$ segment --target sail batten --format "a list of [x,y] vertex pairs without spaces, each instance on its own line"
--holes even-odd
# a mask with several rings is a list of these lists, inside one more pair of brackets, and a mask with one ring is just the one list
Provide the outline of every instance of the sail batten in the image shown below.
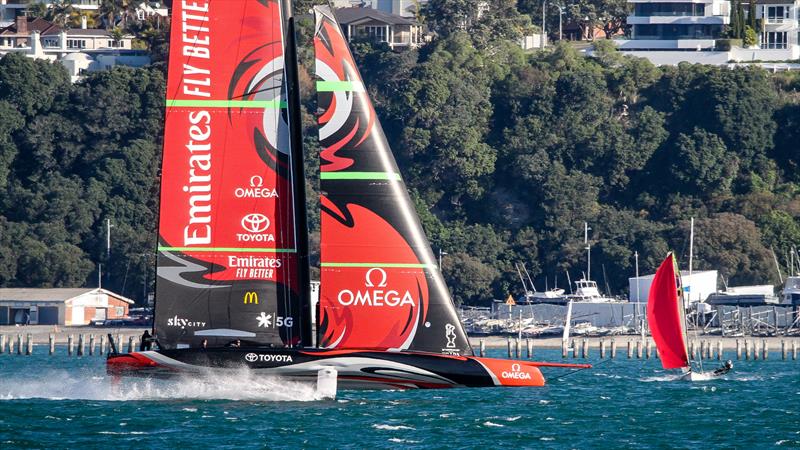
[[319,114],[321,206],[321,273],[319,325],[320,345],[325,348],[348,349],[412,350],[455,355],[472,355],[472,351],[403,180],[340,27],[329,7],[315,7],[315,34],[316,70]]

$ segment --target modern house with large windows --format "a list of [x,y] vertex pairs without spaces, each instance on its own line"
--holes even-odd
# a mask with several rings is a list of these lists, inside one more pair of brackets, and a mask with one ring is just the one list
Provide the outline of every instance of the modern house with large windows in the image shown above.
[[725,25],[730,24],[730,2],[726,0],[695,0],[680,2],[641,0],[628,0],[633,7],[632,14],[628,16],[627,22],[631,28],[631,40],[626,42],[625,49],[670,50],[700,50],[713,48],[715,39],[722,37]]
[[[748,48],[737,47],[723,48],[717,40],[724,38],[724,32],[730,23],[731,5],[729,0],[628,0],[632,11],[627,20],[630,30],[630,39],[614,40],[619,49],[631,55],[645,58],[658,65],[675,65],[681,62],[699,63],[720,65],[742,63],[781,62],[787,69],[791,65],[786,62],[800,58],[798,16],[800,9],[800,0],[756,0],[755,14],[758,24],[759,45]],[[779,69],[772,63],[771,68]]]
[[780,0],[756,0],[756,18],[761,21],[761,30],[758,30],[760,35],[760,45],[761,49],[770,50],[790,50],[794,47],[798,47],[798,32],[800,29],[798,26],[798,13],[800,6],[798,1]]

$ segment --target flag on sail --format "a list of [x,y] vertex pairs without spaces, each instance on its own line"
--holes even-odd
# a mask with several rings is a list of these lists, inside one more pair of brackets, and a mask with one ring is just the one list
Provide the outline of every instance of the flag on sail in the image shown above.
[[689,367],[681,309],[683,306],[678,293],[681,288],[673,254],[669,253],[656,272],[650,290],[647,305],[647,317],[652,335],[658,349],[662,364],[665,369]]
[[284,38],[281,3],[274,0],[200,0],[173,4],[161,193],[155,327],[159,343],[165,348],[200,345],[206,339],[209,346],[222,345],[234,339],[260,344],[298,345],[300,325],[296,254],[297,230],[294,203],[284,67]]
[[366,348],[388,350],[415,350],[457,355],[471,355],[472,351],[417,215],[340,27],[331,9],[327,7],[314,7],[316,23],[314,39],[318,98],[321,177],[321,275],[319,323],[320,345],[329,348]]

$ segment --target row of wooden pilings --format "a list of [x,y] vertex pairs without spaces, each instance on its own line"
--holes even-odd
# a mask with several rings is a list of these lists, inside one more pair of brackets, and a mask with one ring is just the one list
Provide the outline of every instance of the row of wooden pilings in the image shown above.
[[[108,342],[105,335],[101,335],[97,339],[93,333],[87,336],[82,334],[78,335],[77,342],[73,334],[67,335],[66,352],[69,356],[75,355],[79,356],[100,354],[98,355],[103,355],[107,353]],[[23,340],[23,334],[17,334],[16,337],[0,334],[0,354],[6,353],[10,354],[27,355],[33,354],[34,344],[31,334],[27,334]],[[49,355],[54,355],[56,352],[56,340],[54,335],[50,333],[48,343]],[[136,349],[137,340],[135,336],[127,336],[127,345],[126,350],[130,352]],[[118,334],[114,339],[118,346],[123,342],[123,336]],[[122,352],[123,348],[117,348]],[[99,352],[96,351],[99,345]]]
[[[736,360],[765,360],[769,359],[769,346],[767,340],[743,340],[736,339]],[[713,342],[704,340],[698,341],[691,340],[688,349],[691,359],[724,360],[724,349],[722,341]],[[659,357],[658,351],[650,339],[640,340],[627,340],[627,359],[633,359],[635,354],[636,359]],[[562,343],[562,358],[586,358],[590,357],[591,343],[587,338],[580,340],[573,340],[568,343]],[[798,360],[798,340],[781,340],[781,360]],[[604,359],[608,356],[613,359],[617,357],[617,342],[613,338],[607,341],[601,338],[598,343],[600,359]],[[521,358],[523,340],[507,338],[508,358]],[[534,351],[533,340],[525,338],[526,357],[532,360]],[[485,356],[485,342],[480,339],[479,346],[480,356]]]

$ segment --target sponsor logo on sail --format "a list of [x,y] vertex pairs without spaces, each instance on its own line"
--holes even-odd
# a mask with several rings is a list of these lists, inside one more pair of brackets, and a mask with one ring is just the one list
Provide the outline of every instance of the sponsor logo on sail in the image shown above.
[[168,318],[167,322],[167,326],[174,327],[179,327],[183,328],[188,327],[204,327],[206,324],[206,322],[196,321],[179,317],[178,315],[173,316],[175,317]]
[[524,379],[531,380],[531,375],[527,372],[521,371],[521,365],[517,363],[511,365],[511,371],[502,371],[501,375],[503,379]]
[[375,306],[380,307],[384,306],[395,307],[409,305],[413,307],[416,305],[412,296],[408,290],[402,291],[390,289],[381,289],[387,287],[388,276],[385,270],[381,268],[371,268],[366,272],[365,279],[365,289],[355,291],[347,289],[340,291],[337,297],[338,302],[344,306]]
[[256,292],[249,291],[244,294],[243,301],[244,304],[259,304],[258,293]]
[[455,328],[456,327],[449,323],[445,325],[445,336],[447,340],[446,348],[451,349],[456,347],[455,341],[456,339]]
[[257,327],[262,328],[278,328],[282,327],[291,328],[293,324],[293,317],[286,317],[270,314],[265,313],[267,312],[262,312],[256,318],[258,322]]
[[234,196],[238,198],[278,198],[277,190],[268,187],[264,187],[264,182],[262,176],[255,175],[250,178],[248,187],[238,187],[234,189]]
[[293,362],[292,356],[288,355],[272,354],[265,354],[247,353],[243,358],[248,362]]
[[270,226],[270,221],[268,217],[259,213],[251,213],[243,216],[240,222],[242,229],[249,233],[237,233],[237,239],[241,242],[275,242],[274,235],[270,233],[264,233]]

